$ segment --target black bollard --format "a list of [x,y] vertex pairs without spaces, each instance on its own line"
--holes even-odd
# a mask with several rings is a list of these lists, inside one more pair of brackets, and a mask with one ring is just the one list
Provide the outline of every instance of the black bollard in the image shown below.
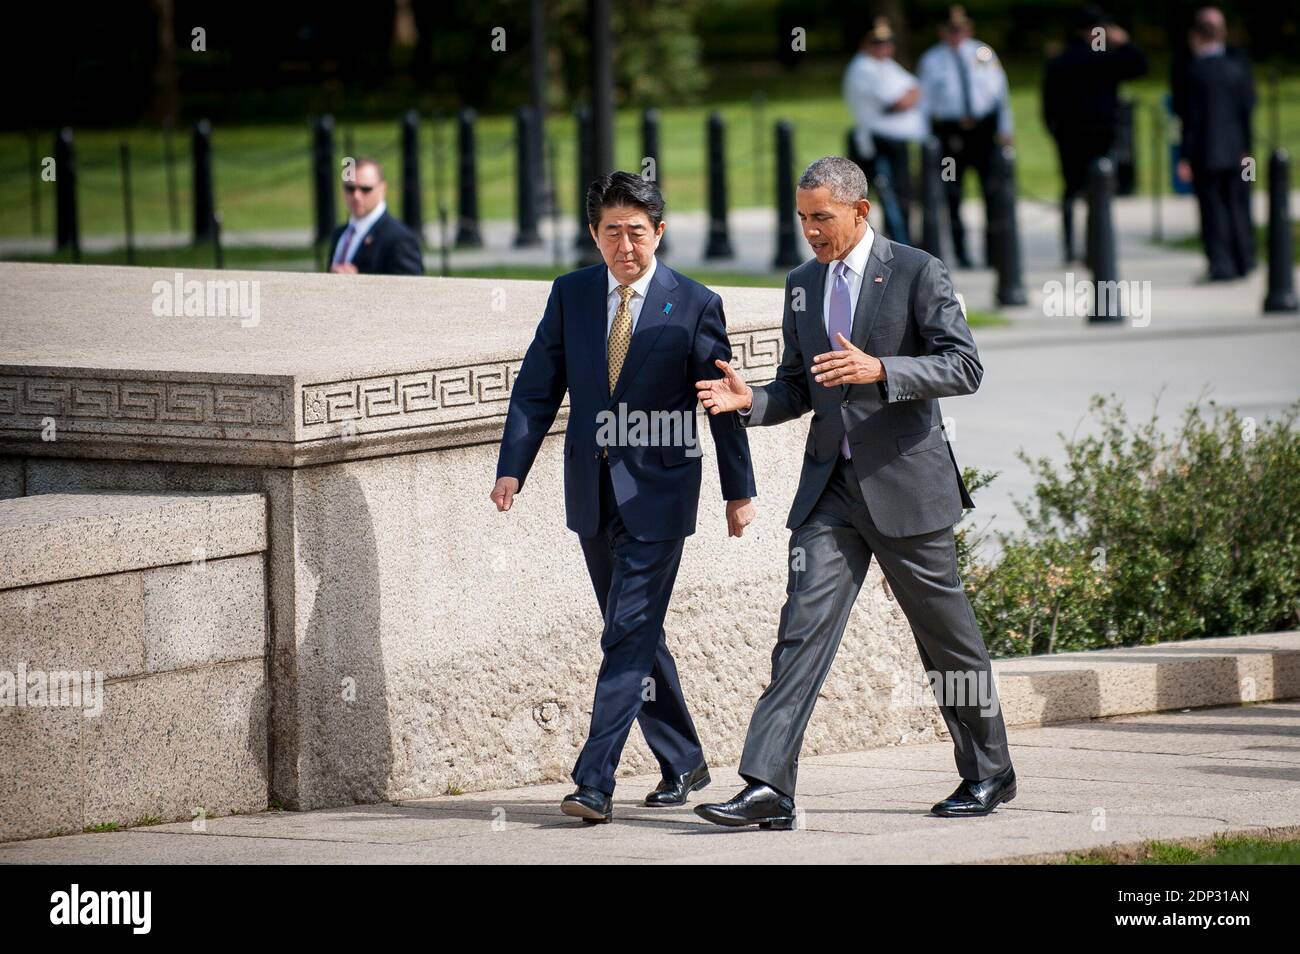
[[1014,148],[1010,146],[994,147],[992,159],[993,186],[996,197],[995,209],[989,211],[993,218],[991,231],[993,243],[990,257],[997,273],[996,302],[1002,306],[1027,304],[1027,296],[1023,285],[1021,255],[1018,237],[1017,208],[1017,192]]
[[1114,165],[1110,158],[1104,156],[1093,160],[1088,169],[1088,259],[1092,275],[1094,295],[1090,323],[1122,322],[1124,318],[1119,294],[1115,239],[1111,203],[1115,188],[1115,176]]
[[[653,179],[663,193],[664,189],[661,164],[661,156],[659,147],[660,115],[657,109],[649,108],[643,111],[642,122],[642,174],[647,175],[646,160],[652,160]],[[660,258],[668,252],[668,241],[666,235],[661,239],[656,253]]]
[[458,116],[458,220],[455,244],[457,248],[480,248],[483,244],[479,226],[475,130],[476,112],[466,107]]
[[64,127],[57,133],[55,146],[56,218],[56,250],[69,249],[73,261],[80,261],[79,218],[77,204],[77,168],[74,136],[71,128]]
[[316,223],[315,244],[319,246],[327,244],[331,237],[337,219],[336,186],[334,178],[334,120],[330,114],[317,116],[312,125],[312,177]]
[[169,118],[164,125],[163,140],[166,188],[168,201],[169,227],[173,233],[180,231],[180,219],[177,192],[173,143],[173,128],[172,123]]
[[206,118],[194,124],[192,135],[192,185],[193,207],[193,243],[197,244],[212,239],[215,209],[211,153],[211,124]]
[[564,261],[560,222],[561,213],[557,183],[557,166],[556,143],[547,137],[545,144],[546,148],[546,194],[553,198],[546,208],[550,219],[552,235],[553,262],[557,269],[563,267]]
[[791,268],[800,264],[802,260],[798,248],[798,241],[795,224],[795,197],[793,133],[791,124],[784,120],[776,122],[775,176],[777,219],[777,246],[774,261],[774,268]]
[[132,190],[131,181],[129,143],[122,139],[119,150],[122,181],[126,264],[135,265],[134,223]]
[[32,235],[38,235],[41,230],[41,198],[40,171],[41,163],[36,132],[29,132],[27,136],[30,200],[32,223]]
[[402,213],[403,221],[416,235],[422,247],[424,243],[420,165],[420,153],[418,141],[419,125],[419,116],[416,110],[412,109],[403,114],[401,123],[402,163]]
[[1152,242],[1157,243],[1163,241],[1163,229],[1161,199],[1165,187],[1164,182],[1163,157],[1166,151],[1164,135],[1165,116],[1163,106],[1153,105],[1151,112],[1151,157],[1149,161],[1152,197]]
[[1288,201],[1290,175],[1289,155],[1283,148],[1274,149],[1270,160],[1269,175],[1268,268],[1268,290],[1263,309],[1265,313],[1295,312],[1300,309],[1294,287],[1292,237]]
[[221,222],[221,217],[214,213],[211,225],[211,229],[210,236],[213,249],[215,267],[219,270],[224,269],[224,252],[222,243]]
[[449,230],[448,226],[449,214],[446,199],[444,172],[445,168],[443,142],[441,133],[442,123],[440,113],[434,112],[431,117],[433,164],[433,194],[438,225],[440,269],[440,275],[445,276],[449,275]]
[[948,230],[946,226],[947,206],[944,183],[942,179],[942,148],[939,138],[929,135],[922,144],[921,186],[922,206],[922,249],[948,263],[951,257],[947,248]]
[[516,189],[518,230],[514,243],[515,247],[529,247],[541,245],[542,239],[538,227],[538,184],[540,180],[537,170],[533,168],[534,156],[533,142],[535,135],[533,110],[527,106],[518,108],[516,115]]
[[574,243],[574,247],[586,253],[592,245],[592,240],[589,232],[586,211],[586,195],[589,187],[595,176],[591,159],[591,117],[589,107],[583,106],[574,110],[575,122],[577,157],[577,197],[576,206],[577,232]]
[[704,258],[709,259],[730,258],[734,255],[729,238],[727,222],[727,202],[725,156],[725,124],[720,114],[713,112],[707,120],[708,138],[709,233]]
[[1111,151],[1114,157],[1116,178],[1116,196],[1132,196],[1136,190],[1135,137],[1135,106],[1133,100],[1119,100],[1117,104],[1113,144]]

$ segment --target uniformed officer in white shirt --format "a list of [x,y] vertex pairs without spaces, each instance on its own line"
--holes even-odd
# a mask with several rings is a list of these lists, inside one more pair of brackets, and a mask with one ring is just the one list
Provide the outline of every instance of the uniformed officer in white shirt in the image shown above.
[[885,229],[889,238],[910,245],[912,193],[909,144],[923,139],[927,133],[926,117],[921,107],[921,88],[919,80],[894,60],[894,35],[886,17],[879,17],[862,40],[859,52],[850,61],[843,79],[843,94],[854,121],[851,152],[882,198],[886,218]]
[[938,27],[941,41],[926,52],[918,63],[924,106],[930,118],[933,131],[940,141],[942,157],[954,159],[955,181],[945,182],[949,205],[954,251],[959,266],[971,267],[959,212],[963,180],[967,169],[974,168],[979,177],[986,204],[986,240],[990,163],[994,147],[1011,143],[1013,131],[1007,77],[993,49],[973,37],[973,23],[961,6],[952,6],[948,18]]

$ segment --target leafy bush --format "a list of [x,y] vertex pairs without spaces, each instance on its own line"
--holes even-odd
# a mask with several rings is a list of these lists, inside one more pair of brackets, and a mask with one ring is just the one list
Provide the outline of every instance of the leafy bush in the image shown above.
[[[980,539],[965,526],[957,531],[960,572],[991,654],[1009,656],[1142,644],[1294,628],[1300,616],[1300,434],[1294,428],[1300,401],[1274,420],[1261,423],[1211,402],[1189,406],[1175,435],[1162,434],[1154,409],[1149,420],[1132,426],[1117,399],[1094,396],[1090,409],[1100,417],[1101,433],[1075,440],[1062,435],[1066,452],[1063,466],[1017,454],[1035,476],[1034,497],[1016,506],[1027,523],[1023,532],[996,535],[1003,551],[995,562],[981,563],[976,553]],[[995,474],[967,470],[970,490],[987,485]]]

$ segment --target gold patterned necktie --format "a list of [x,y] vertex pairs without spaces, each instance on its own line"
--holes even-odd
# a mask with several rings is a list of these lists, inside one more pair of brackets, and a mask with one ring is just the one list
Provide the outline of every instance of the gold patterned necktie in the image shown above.
[[617,289],[621,300],[617,308],[608,337],[608,385],[611,396],[629,348],[632,330],[632,317],[629,303],[635,291],[630,285],[620,285]]

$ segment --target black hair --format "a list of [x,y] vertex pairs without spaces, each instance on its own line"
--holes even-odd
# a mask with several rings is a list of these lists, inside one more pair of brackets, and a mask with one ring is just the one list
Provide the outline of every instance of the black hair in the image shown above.
[[596,177],[589,187],[586,196],[586,213],[588,222],[593,229],[598,228],[603,209],[618,206],[635,206],[646,212],[653,228],[657,228],[663,217],[665,202],[656,183],[639,175],[623,171]]

